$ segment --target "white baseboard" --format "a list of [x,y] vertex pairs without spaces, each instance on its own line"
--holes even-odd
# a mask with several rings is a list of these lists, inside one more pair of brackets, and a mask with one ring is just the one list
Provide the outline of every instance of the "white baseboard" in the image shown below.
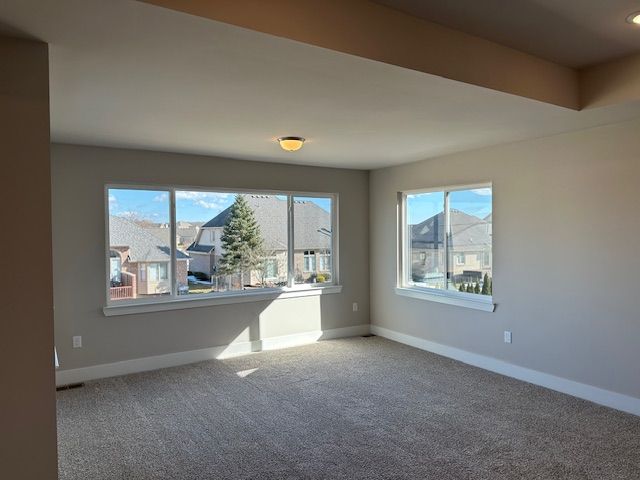
[[257,341],[233,343],[225,346],[219,346],[196,350],[166,354],[80,368],[65,370],[57,370],[56,375],[56,385],[67,385],[96,379],[116,376],[182,365],[207,360],[229,358],[235,356],[248,354],[264,350],[272,350],[302,345],[316,342],[316,341],[369,334],[369,324],[355,326],[315,331],[262,339]]
[[538,371],[515,365],[493,358],[433,342],[417,337],[390,330],[376,325],[370,325],[371,333],[392,340],[456,360],[471,365],[534,384],[632,414],[640,415],[640,399],[630,396],[610,391]]

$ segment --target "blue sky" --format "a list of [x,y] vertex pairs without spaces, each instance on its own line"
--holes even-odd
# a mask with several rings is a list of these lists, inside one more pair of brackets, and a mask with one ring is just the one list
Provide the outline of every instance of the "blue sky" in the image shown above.
[[[492,193],[490,188],[481,188],[477,189],[451,192],[449,196],[450,208],[456,209],[483,219],[492,211]],[[443,211],[444,197],[443,192],[433,192],[411,195],[407,195],[407,212],[409,224],[417,224]]]
[[[169,222],[169,192],[157,190],[109,189],[109,212],[113,215],[147,220],[158,223],[164,223]],[[231,205],[235,197],[234,193],[190,191],[176,191],[176,216],[178,221],[206,222]],[[296,200],[312,201],[327,211],[330,211],[330,199],[324,198],[295,197]]]

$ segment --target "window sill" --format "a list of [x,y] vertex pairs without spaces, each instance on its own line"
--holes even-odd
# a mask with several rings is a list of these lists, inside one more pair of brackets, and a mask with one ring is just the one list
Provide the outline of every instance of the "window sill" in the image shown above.
[[395,287],[396,294],[403,296],[440,303],[452,305],[489,312],[495,311],[495,305],[492,300],[492,297],[482,297],[477,299],[473,298],[464,297],[453,294],[426,291],[422,289],[403,287]]
[[197,298],[188,297],[143,303],[131,303],[119,305],[112,305],[103,307],[104,316],[116,316],[143,313],[185,309],[229,304],[277,300],[282,299],[342,293],[342,285],[329,285],[320,287],[302,287],[286,289],[269,289],[265,291],[247,293],[246,291],[235,293],[213,294],[203,294]]

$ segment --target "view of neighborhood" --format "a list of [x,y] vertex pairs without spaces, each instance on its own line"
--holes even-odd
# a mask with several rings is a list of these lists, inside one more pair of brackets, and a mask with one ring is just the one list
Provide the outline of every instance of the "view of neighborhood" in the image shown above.
[[[492,193],[490,188],[446,192],[430,192],[407,196],[408,233],[411,251],[410,256],[411,261],[410,284],[416,286],[457,291],[485,295],[492,295],[492,213],[491,209]],[[445,195],[447,195],[448,215],[448,226],[445,212]],[[448,227],[449,235],[444,236]],[[445,238],[449,239],[445,246]]]
[[[285,286],[288,280],[289,262],[287,207],[287,195],[267,195],[176,191],[176,277],[177,293],[183,295]],[[138,189],[109,189],[109,256],[110,300],[157,297],[170,294],[172,289],[169,192]],[[299,197],[293,196],[294,237],[292,270],[294,283],[323,283],[332,281],[332,254],[331,198],[325,197]]]

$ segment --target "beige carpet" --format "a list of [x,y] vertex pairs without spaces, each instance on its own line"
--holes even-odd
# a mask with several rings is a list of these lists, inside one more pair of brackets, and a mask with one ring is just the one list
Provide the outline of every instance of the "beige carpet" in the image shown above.
[[84,388],[58,392],[58,409],[60,476],[61,480],[116,479],[478,479],[640,479],[640,418],[495,374],[376,337],[325,341],[307,346],[185,366],[86,383]]

